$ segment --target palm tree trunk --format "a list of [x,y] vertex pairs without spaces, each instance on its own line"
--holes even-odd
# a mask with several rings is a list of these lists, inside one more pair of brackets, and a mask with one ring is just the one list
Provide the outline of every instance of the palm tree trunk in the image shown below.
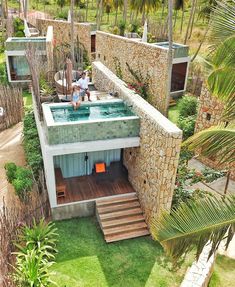
[[71,60],[74,67],[74,0],[71,0]]
[[178,10],[175,10],[174,24],[173,28],[174,27],[175,28],[177,18]]
[[162,9],[160,21],[160,35],[162,35],[162,29],[163,31],[162,23],[164,16],[165,4],[165,0],[162,4]]
[[117,21],[118,11],[118,7],[116,7],[115,20],[115,26],[117,26]]
[[182,9],[182,13],[181,22],[180,33],[182,33],[183,26],[184,18],[184,6]]
[[145,20],[145,6],[143,7],[142,18],[142,24],[144,24]]
[[27,7],[28,5],[27,0],[24,0],[24,19],[27,19]]
[[190,38],[191,37],[194,24],[195,14],[196,14],[197,0],[195,0],[194,3],[193,15],[191,23],[190,31],[189,36],[189,40]]
[[209,31],[210,23],[210,21],[206,30],[202,40],[201,41],[197,50],[193,57],[192,56],[191,62],[193,62],[197,56],[200,50],[202,45],[206,38],[207,32]]
[[169,44],[168,57],[168,74],[167,93],[167,103],[166,112],[166,116],[168,116],[168,112],[170,100],[171,84],[172,73],[173,55],[173,48],[172,50],[173,42],[173,29],[172,24],[173,10],[173,0],[168,0],[168,40]]
[[193,0],[191,9],[190,14],[189,21],[187,27],[185,38],[184,40],[184,44],[186,44],[188,39],[189,30],[191,25],[191,21],[193,17],[194,8],[196,0]]
[[124,0],[124,5],[123,9],[124,7],[123,12],[123,19],[125,23],[127,19],[127,4],[128,6],[127,0]]
[[90,1],[86,0],[86,23],[88,20],[88,6],[89,2]]

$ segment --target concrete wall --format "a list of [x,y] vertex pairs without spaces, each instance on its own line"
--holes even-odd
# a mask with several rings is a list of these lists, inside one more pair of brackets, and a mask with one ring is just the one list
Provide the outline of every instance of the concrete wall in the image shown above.
[[98,31],[96,35],[96,57],[97,61],[100,61],[114,73],[116,74],[116,67],[119,62],[123,76],[123,80],[127,82],[133,82],[133,78],[127,68],[126,61],[134,71],[140,71],[143,76],[149,75],[150,85],[150,103],[162,113],[165,114],[167,109],[167,86],[168,76],[167,65],[168,49],[141,42],[137,42],[130,39]]
[[[206,86],[206,84],[204,84],[201,91],[199,107],[197,119],[196,121],[195,132],[198,132],[209,127],[218,125],[224,109],[224,104],[220,101],[214,96],[211,95]],[[235,163],[233,163],[229,165],[224,165],[218,164],[218,160],[217,162],[215,158],[210,159],[208,158],[201,157],[202,162],[211,167],[212,168],[224,170],[222,169],[230,169],[231,173],[230,177],[235,180]],[[209,113],[210,117],[210,121],[207,117]]]
[[[53,26],[54,39],[54,43],[55,45],[59,45],[63,43],[70,43],[71,41],[71,32],[70,23],[66,21],[55,20],[43,19],[37,19],[37,27],[40,31],[40,32],[45,34],[48,26]],[[78,36],[79,41],[85,48],[88,54],[89,59],[91,60],[91,24],[87,23],[75,23],[74,28],[74,40],[75,42]]]
[[125,83],[100,62],[93,62],[93,81],[97,89],[112,92],[118,92],[119,96],[130,106],[135,114],[140,117],[140,147],[124,149],[124,163],[128,170],[129,174],[129,180],[138,194],[147,222],[149,223],[152,217],[158,216],[161,208],[170,210],[175,183],[175,178],[177,169],[182,138],[182,131],[179,129],[152,106],[133,91],[127,88]]

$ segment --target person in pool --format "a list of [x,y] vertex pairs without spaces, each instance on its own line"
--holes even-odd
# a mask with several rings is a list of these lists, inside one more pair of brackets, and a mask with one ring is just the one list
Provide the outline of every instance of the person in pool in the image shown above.
[[76,110],[80,107],[81,103],[80,89],[79,86],[74,86],[72,92],[71,102],[74,108],[74,110]]

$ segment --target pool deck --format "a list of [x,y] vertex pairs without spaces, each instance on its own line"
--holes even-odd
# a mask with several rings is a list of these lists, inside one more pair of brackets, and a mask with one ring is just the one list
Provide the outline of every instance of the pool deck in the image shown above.
[[135,193],[135,191],[129,182],[127,176],[127,172],[123,166],[114,164],[113,166],[112,163],[108,169],[107,173],[103,174],[94,174],[86,176],[74,177],[65,179],[66,184],[67,188],[67,195],[64,197],[57,198],[57,202],[59,205],[64,204],[81,201],[90,200],[96,200],[94,199],[123,194]]

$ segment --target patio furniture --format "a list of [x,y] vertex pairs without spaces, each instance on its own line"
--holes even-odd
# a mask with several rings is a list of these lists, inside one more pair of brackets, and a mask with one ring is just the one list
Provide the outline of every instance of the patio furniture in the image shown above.
[[57,198],[64,197],[66,196],[66,183],[63,177],[62,172],[60,168],[55,168],[55,172],[56,188]]
[[[66,81],[66,72],[62,70],[60,71],[59,71],[54,75],[54,79],[57,93],[60,94],[64,95],[71,94],[72,90],[72,86],[68,89]],[[77,79],[77,72],[78,71],[74,70],[72,72],[72,79],[73,81]]]
[[108,172],[106,166],[107,165],[103,162],[99,162],[101,163],[96,163],[94,166],[94,174],[96,177],[96,181],[98,184],[100,180],[106,180],[107,178]]

